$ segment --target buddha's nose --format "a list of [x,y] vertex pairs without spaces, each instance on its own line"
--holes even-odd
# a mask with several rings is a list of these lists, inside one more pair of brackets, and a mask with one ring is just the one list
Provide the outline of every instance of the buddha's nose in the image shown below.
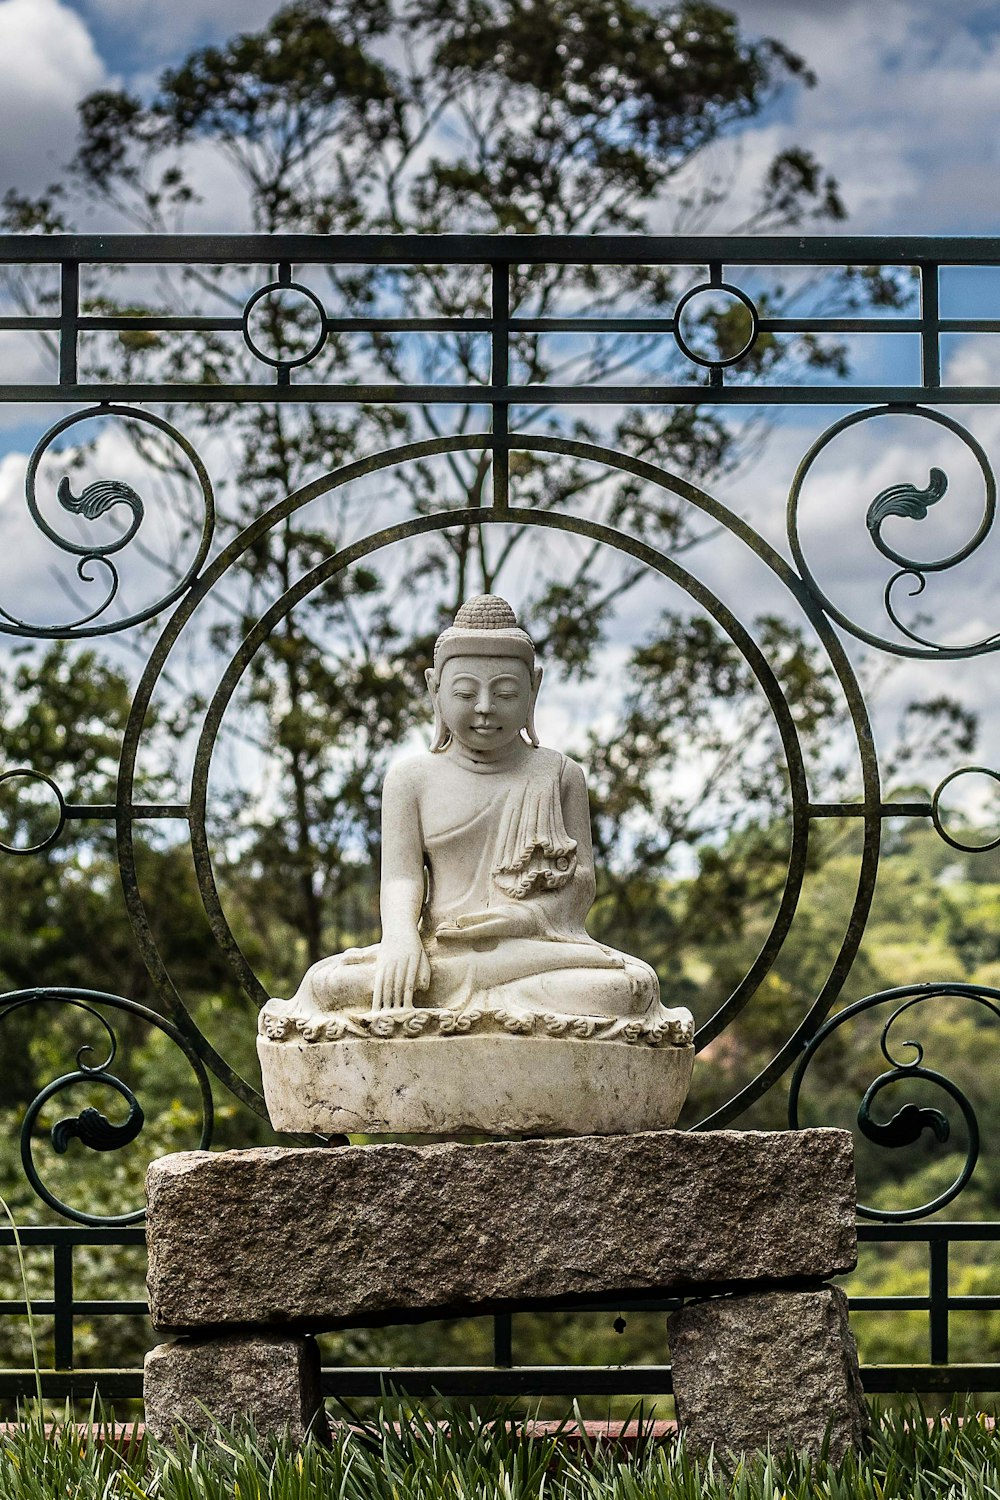
[[483,687],[477,697],[475,705],[475,710],[479,715],[484,716],[489,714],[491,707],[491,702],[488,688]]

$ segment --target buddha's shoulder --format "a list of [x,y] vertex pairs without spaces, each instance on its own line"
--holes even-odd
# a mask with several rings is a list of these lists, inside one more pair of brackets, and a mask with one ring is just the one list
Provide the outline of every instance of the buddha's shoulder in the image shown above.
[[383,794],[419,794],[440,767],[439,758],[433,756],[427,751],[395,761],[388,769],[383,784]]
[[560,751],[549,747],[539,746],[535,752],[534,763],[538,771],[549,775],[565,784],[582,783],[586,782],[584,769],[579,763]]

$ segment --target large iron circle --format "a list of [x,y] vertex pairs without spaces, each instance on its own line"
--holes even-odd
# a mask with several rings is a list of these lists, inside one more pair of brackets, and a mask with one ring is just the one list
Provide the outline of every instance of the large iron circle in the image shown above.
[[895,579],[911,575],[918,583],[917,593],[922,591],[925,574],[950,569],[971,556],[990,533],[995,520],[997,496],[996,479],[985,450],[963,425],[945,413],[927,407],[901,407],[885,405],[849,413],[826,429],[804,455],[794,475],[787,502],[787,532],[789,544],[799,572],[826,613],[856,638],[893,654],[921,659],[960,659],[981,654],[996,638],[962,647],[946,647],[922,640],[897,622],[889,609],[890,617],[916,644],[910,645],[888,640],[860,626],[836,606],[820,586],[809,566],[799,536],[799,513],[802,487],[816,459],[837,436],[859,423],[887,416],[913,417],[933,422],[955,434],[972,454],[982,474],[984,485],[984,511],[974,534],[966,544],[942,559],[917,562],[879,542],[879,550],[902,569],[887,587],[887,598]]
[[[776,719],[792,781],[792,847],[782,898],[770,933],[746,977],[698,1034],[702,1046],[722,1031],[749,1000],[780,949],[791,923],[803,879],[810,807],[795,727],[774,674],[753,640],[724,604],[675,562],[644,543],[604,525],[563,514],[483,508],[417,517],[353,543],[313,568],[264,613],[225,672],[207,713],[198,752],[189,814],[192,848],[208,916],[218,942],[250,995],[259,1001],[266,997],[227,925],[215,886],[204,827],[211,749],[227,704],[249,660],[281,617],[326,580],[374,551],[398,541],[464,524],[523,524],[565,530],[607,544],[636,558],[683,588],[729,633],[756,675]],[[736,1117],[780,1077],[824,1019],[854,960],[872,898],[880,835],[880,786],[872,737],[860,688],[840,642],[797,575],[777,552],[733,512],[695,486],[655,466],[588,443],[552,437],[515,436],[510,447],[589,460],[629,473],[677,494],[743,540],[790,591],[816,631],[839,679],[855,731],[864,782],[864,842],[857,889],[848,927],[826,982],[796,1029],[762,1072],[700,1126],[719,1126]],[[135,695],[124,739],[118,787],[118,850],[126,902],[137,941],[157,990],[202,1057],[230,1091],[262,1115],[266,1112],[259,1091],[237,1074],[195,1024],[158,953],[138,885],[130,806],[142,726],[157,680],[182,629],[218,580],[266,531],[314,499],[363,476],[413,460],[451,452],[491,448],[491,434],[470,434],[404,445],[327,474],[280,501],[228,545],[180,605],[153,650]]]

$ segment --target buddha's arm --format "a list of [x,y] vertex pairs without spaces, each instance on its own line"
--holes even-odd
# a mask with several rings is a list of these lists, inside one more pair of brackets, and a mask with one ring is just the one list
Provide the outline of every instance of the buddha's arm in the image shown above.
[[564,822],[568,835],[576,841],[576,867],[572,880],[561,894],[569,907],[572,920],[582,928],[596,896],[596,886],[588,790],[584,771],[576,762],[566,759],[560,779],[560,787]]
[[404,764],[390,771],[384,784],[382,802],[382,858],[380,896],[382,931],[372,999],[373,1010],[411,1005],[415,990],[424,990],[430,982],[430,970],[417,927],[424,895],[424,873],[417,793],[412,767]]

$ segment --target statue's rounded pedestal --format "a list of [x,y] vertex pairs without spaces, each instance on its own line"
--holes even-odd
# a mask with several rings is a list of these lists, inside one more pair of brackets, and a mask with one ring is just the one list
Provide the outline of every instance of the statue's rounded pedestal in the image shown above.
[[551,1037],[486,1034],[447,1037],[357,1038],[318,1042],[258,1038],[265,1097],[272,1126],[278,1132],[462,1134],[517,1136],[624,1134],[673,1127],[690,1087],[694,1056],[693,1046],[653,1046],[615,1041],[572,1041]]

